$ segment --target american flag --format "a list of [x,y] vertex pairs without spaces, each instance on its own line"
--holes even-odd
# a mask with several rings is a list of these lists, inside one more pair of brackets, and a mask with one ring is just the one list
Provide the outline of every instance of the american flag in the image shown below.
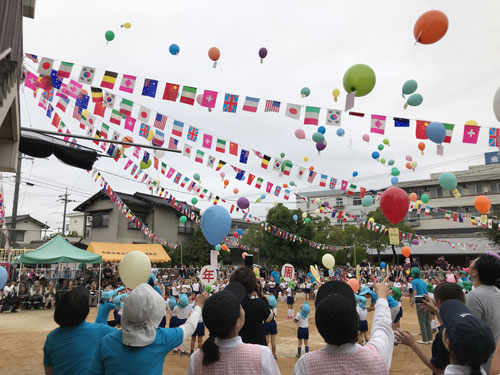
[[160,130],[164,130],[166,125],[167,117],[167,116],[157,113],[156,118],[154,123],[154,127],[160,129]]
[[25,52],[26,57],[32,61],[34,63],[38,63],[39,61],[37,55],[26,53]]
[[274,112],[278,113],[280,109],[280,101],[266,100],[266,103],[264,112]]

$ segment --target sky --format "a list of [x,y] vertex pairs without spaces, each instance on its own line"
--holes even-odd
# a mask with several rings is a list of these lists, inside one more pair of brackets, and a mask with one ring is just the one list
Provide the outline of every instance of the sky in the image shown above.
[[[381,154],[386,160],[393,159],[401,170],[400,181],[428,178],[431,172],[453,171],[484,163],[484,153],[497,150],[488,146],[487,126],[499,126],[493,112],[493,97],[500,83],[500,28],[496,16],[500,10],[500,3],[493,1],[470,2],[452,0],[408,2],[381,0],[374,2],[356,1],[305,1],[290,0],[239,2],[221,0],[180,2],[159,0],[137,1],[84,1],[53,0],[37,2],[35,19],[24,19],[24,51],[78,64],[71,77],[77,77],[81,64],[96,67],[98,83],[104,69],[137,76],[240,95],[240,107],[245,95],[262,98],[256,114],[239,111],[235,114],[223,113],[220,95],[215,110],[160,100],[163,86],[159,85],[160,98],[152,99],[140,95],[141,80],[136,83],[136,95],[120,94],[163,114],[269,155],[278,156],[283,152],[292,162],[370,189],[378,189],[390,185],[390,169],[372,159],[371,154],[384,137],[391,141]],[[353,111],[457,124],[452,143],[444,145],[444,156],[436,156],[436,145],[428,141],[424,156],[419,153],[414,121],[409,128],[395,129],[388,120],[385,136],[372,135],[369,143],[362,141],[362,135],[370,132],[370,119],[342,115],[343,138],[336,136],[336,127],[326,127],[327,148],[319,155],[312,141],[295,139],[296,128],[304,129],[309,140],[316,127],[283,116],[285,103],[344,109],[345,95],[341,80],[349,66],[361,63],[369,65],[376,73],[376,84],[372,92],[356,100]],[[67,212],[99,190],[99,185],[84,171],[70,167],[52,158],[23,161],[19,214],[29,214],[53,228],[61,228],[63,207],[59,197],[67,187],[71,201]],[[253,202],[263,192],[236,180],[230,167],[224,167],[231,183],[225,190],[218,173],[179,154],[167,154],[163,160],[189,177],[196,172],[200,174],[203,185],[223,198],[234,201],[242,195],[252,200],[250,212],[262,218],[277,199],[268,195],[262,204]],[[449,17],[449,29],[444,38],[432,45],[414,45],[413,25],[421,13],[438,8]],[[102,158],[95,164],[115,191],[148,193],[145,185],[130,179],[130,174],[112,160]],[[54,131],[29,89],[21,88],[21,125]],[[297,180],[295,167],[290,179],[260,168],[260,161],[252,154],[247,167],[234,163],[238,167],[276,183],[297,182],[296,192],[319,190],[319,185]],[[422,105],[404,110],[400,87],[407,79],[415,79],[424,98]],[[468,120],[476,120],[482,127],[478,145],[462,145],[462,125]],[[189,200],[193,196],[161,175],[162,185],[180,199]],[[14,175],[5,173],[6,209],[11,215]],[[282,101],[282,113],[263,113],[263,102],[266,98]],[[206,53],[213,45],[220,49],[221,57],[215,70]],[[65,121],[72,132],[84,134],[68,113]],[[415,171],[405,170],[406,154],[419,163]],[[171,42],[180,45],[180,55],[174,56],[167,51]],[[115,31],[116,39],[106,45],[104,34],[107,29]],[[260,47],[267,47],[268,54],[262,65],[257,54]],[[300,98],[301,87],[310,87],[310,97]],[[339,101],[333,102],[333,88],[341,89]],[[32,71],[37,67],[27,59],[27,68]],[[119,28],[125,22],[131,22],[131,29]],[[201,202],[198,206],[205,209],[209,203]],[[238,196],[231,193],[235,187],[239,189]],[[324,110],[320,116],[320,125],[324,120]],[[352,178],[353,171],[358,171],[358,177]],[[286,206],[295,207],[293,199]]]

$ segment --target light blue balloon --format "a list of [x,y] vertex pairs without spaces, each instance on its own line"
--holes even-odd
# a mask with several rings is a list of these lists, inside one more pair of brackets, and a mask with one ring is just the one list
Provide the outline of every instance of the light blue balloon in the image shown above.
[[388,161],[388,165],[391,166],[395,164],[395,161],[391,159]]
[[171,44],[169,47],[169,52],[173,55],[178,55],[180,51],[180,47],[176,44]]
[[240,228],[238,228],[237,231],[238,235],[240,235],[240,237],[243,233],[242,229]]
[[230,215],[227,210],[223,207],[219,205],[215,205],[208,208],[203,215],[201,221],[201,226],[202,232],[209,243],[214,246],[222,241],[226,237],[229,232],[231,225],[231,219]]
[[447,172],[440,175],[438,181],[441,187],[446,190],[451,190],[449,191],[456,189],[457,185],[457,180],[454,174]]
[[411,106],[419,106],[423,101],[423,96],[420,94],[412,94],[407,100],[407,104]]
[[375,151],[371,153],[371,155],[374,160],[375,158],[375,160],[379,158],[380,156],[379,152]]
[[220,251],[222,247],[221,244],[217,244],[216,246],[215,244],[215,250]]
[[337,136],[341,137],[344,136],[345,132],[343,128],[338,128],[336,132]]
[[0,266],[0,290],[3,289],[7,281],[8,277],[8,275],[7,271],[4,267]]
[[261,199],[265,199],[266,197],[265,193],[264,195],[263,193],[260,197]]
[[293,219],[296,223],[298,220],[298,216],[297,215],[293,215]]
[[433,142],[437,144],[441,144],[444,140],[446,136],[446,130],[443,124],[439,122],[430,122],[426,128],[425,132],[427,137]]
[[381,262],[380,265],[381,268],[384,269],[386,268],[386,263],[385,262]]
[[367,207],[371,206],[374,202],[374,200],[372,196],[365,196],[362,201],[362,205],[363,207]]
[[396,185],[397,184],[399,180],[398,177],[394,176],[391,178],[391,183],[392,185]]
[[319,126],[317,130],[318,130],[319,133],[324,134],[326,133],[326,128],[323,126]]
[[418,86],[418,84],[415,80],[411,79],[409,80],[407,80],[403,85],[402,90],[403,94],[408,95],[413,93],[417,90]]
[[353,177],[357,177],[358,176],[358,172],[357,171],[353,171],[352,175]]
[[295,186],[295,182],[294,181],[290,181],[289,185],[291,186]]

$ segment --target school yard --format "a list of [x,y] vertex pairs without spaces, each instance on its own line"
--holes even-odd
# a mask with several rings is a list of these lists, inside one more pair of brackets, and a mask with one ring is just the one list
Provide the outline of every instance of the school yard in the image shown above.
[[[16,313],[4,313],[0,315],[0,374],[14,375],[31,373],[36,374],[43,374],[43,357],[42,350],[46,336],[51,330],[57,327],[52,317],[53,309],[43,311],[23,311]],[[296,326],[293,321],[286,319],[287,307],[285,303],[278,303],[278,312],[277,361],[282,374],[291,374],[296,361],[295,356],[297,352]],[[401,345],[395,346],[390,375],[404,375],[431,373],[410,349]],[[166,358],[163,373],[171,375],[183,375],[187,374],[188,357],[170,354]],[[419,332],[418,323],[415,310],[410,308],[408,298],[404,298],[403,305],[404,315],[402,319],[402,327],[416,334]],[[309,324],[310,334],[310,350],[315,350],[323,347],[323,341],[316,329],[314,322],[314,304],[311,302],[311,312]],[[295,312],[299,311],[305,297],[300,293],[294,306]],[[87,320],[93,322],[97,312],[97,308],[92,308]],[[423,348],[430,353],[431,345],[424,345]],[[373,313],[369,313],[370,329]]]

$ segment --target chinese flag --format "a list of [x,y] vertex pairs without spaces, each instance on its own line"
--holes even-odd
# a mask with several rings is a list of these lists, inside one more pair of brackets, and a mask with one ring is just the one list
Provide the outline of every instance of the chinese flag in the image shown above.
[[166,83],[166,84],[163,96],[163,100],[168,100],[173,101],[175,102],[177,98],[179,89],[179,85],[177,84]]
[[417,120],[416,123],[416,138],[419,139],[428,139],[428,137],[426,135],[426,127],[429,125],[430,121]]
[[231,142],[230,143],[229,152],[231,155],[238,156],[238,144]]
[[106,110],[106,106],[104,106],[101,102],[97,102],[96,104],[95,102],[94,113],[96,115],[101,117],[105,117],[104,116]]

